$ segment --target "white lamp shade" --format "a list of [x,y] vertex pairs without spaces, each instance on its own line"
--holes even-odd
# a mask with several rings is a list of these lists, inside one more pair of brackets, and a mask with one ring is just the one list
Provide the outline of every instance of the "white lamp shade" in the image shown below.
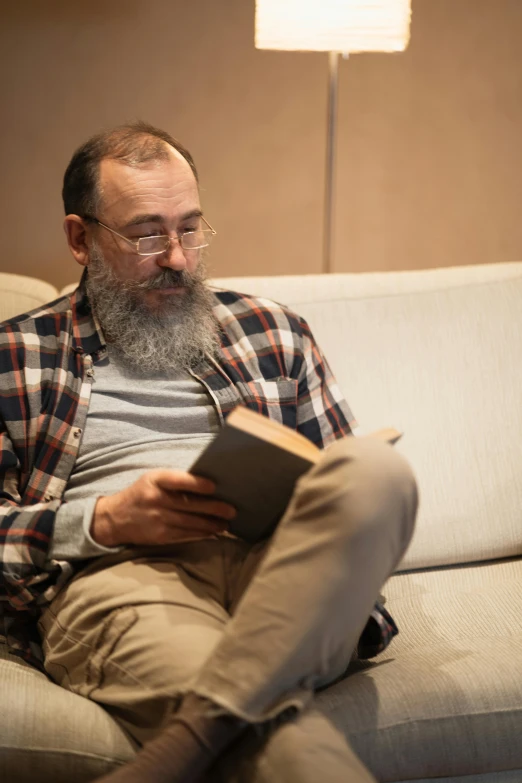
[[411,0],[256,0],[256,47],[262,49],[328,51],[347,53],[369,51],[391,52],[404,50],[408,44],[411,14]]

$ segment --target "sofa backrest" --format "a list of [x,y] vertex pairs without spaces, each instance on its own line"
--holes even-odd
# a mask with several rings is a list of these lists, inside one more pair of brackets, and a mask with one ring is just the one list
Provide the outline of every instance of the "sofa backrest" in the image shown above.
[[404,570],[522,555],[522,374],[518,368],[522,355],[522,263],[514,263],[409,272],[319,276],[221,279],[217,284],[287,303],[309,322],[364,432],[383,426],[396,426],[406,434],[396,447],[412,462],[419,483],[421,502],[416,535],[400,569]]
[[[522,262],[405,272],[264,277],[225,278],[213,280],[215,284],[287,303],[309,321],[364,432],[391,424],[406,433],[397,446],[413,465],[420,485],[421,502],[416,534],[401,566],[402,570],[522,555],[522,374],[518,369],[522,346]],[[44,282],[20,276],[0,274],[0,321],[57,297],[56,289]]]
[[29,311],[55,299],[58,295],[56,288],[43,280],[21,275],[5,273],[0,273],[0,322]]

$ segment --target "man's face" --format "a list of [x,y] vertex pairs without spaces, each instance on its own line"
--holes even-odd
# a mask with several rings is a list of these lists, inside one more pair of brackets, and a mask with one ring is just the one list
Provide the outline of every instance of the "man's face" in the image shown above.
[[164,253],[151,256],[141,256],[123,239],[98,224],[89,224],[86,290],[92,307],[104,332],[106,340],[136,368],[146,371],[182,370],[193,366],[205,355],[215,351],[218,342],[216,321],[213,314],[214,296],[205,284],[205,266],[200,258],[201,250],[184,251],[175,237],[185,231],[198,229],[201,212],[197,184],[188,163],[175,151],[169,148],[169,159],[143,167],[131,167],[113,160],[103,160],[100,169],[100,204],[95,218],[134,242],[144,236],[169,235],[175,239]]
[[[175,238],[167,251],[159,255],[147,256],[137,255],[129,244],[99,225],[93,227],[97,248],[117,278],[123,281],[145,282],[155,279],[167,269],[194,275],[199,262],[200,250],[184,251],[175,239],[176,232],[197,228],[201,211],[197,184],[189,164],[178,152],[168,147],[169,161],[158,161],[142,167],[131,167],[112,159],[105,159],[100,163],[99,180],[101,203],[96,218],[129,239],[136,241],[139,237],[167,234]],[[185,288],[177,286],[142,291],[144,301],[152,309],[162,309],[165,298],[184,296]]]

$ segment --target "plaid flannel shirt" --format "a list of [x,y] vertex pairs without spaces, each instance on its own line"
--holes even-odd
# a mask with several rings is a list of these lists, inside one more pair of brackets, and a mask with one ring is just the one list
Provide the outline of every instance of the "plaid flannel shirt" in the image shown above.
[[[41,665],[42,654],[35,622],[42,607],[50,601],[83,564],[48,559],[55,517],[77,457],[86,422],[93,375],[93,364],[107,355],[103,335],[81,286],[72,294],[0,325],[0,634],[5,635],[10,650],[34,664]],[[269,301],[215,288],[215,315],[221,327],[221,346],[217,359],[206,357],[192,374],[205,386],[216,406],[221,423],[239,402],[300,432],[321,448],[351,432],[352,415],[305,321],[288,309]],[[371,657],[384,649],[397,631],[393,620],[381,605],[377,603],[359,642],[358,656]]]

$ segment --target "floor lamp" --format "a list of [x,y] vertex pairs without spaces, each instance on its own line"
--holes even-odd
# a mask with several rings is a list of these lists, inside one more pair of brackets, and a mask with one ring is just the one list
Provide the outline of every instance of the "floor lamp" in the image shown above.
[[296,51],[324,51],[329,53],[329,76],[324,214],[323,255],[323,272],[332,272],[332,256],[337,116],[337,92],[339,53],[346,57],[351,53],[366,52],[392,52],[403,51],[408,44],[411,14],[411,0],[256,0],[256,33],[255,44],[257,48]]

